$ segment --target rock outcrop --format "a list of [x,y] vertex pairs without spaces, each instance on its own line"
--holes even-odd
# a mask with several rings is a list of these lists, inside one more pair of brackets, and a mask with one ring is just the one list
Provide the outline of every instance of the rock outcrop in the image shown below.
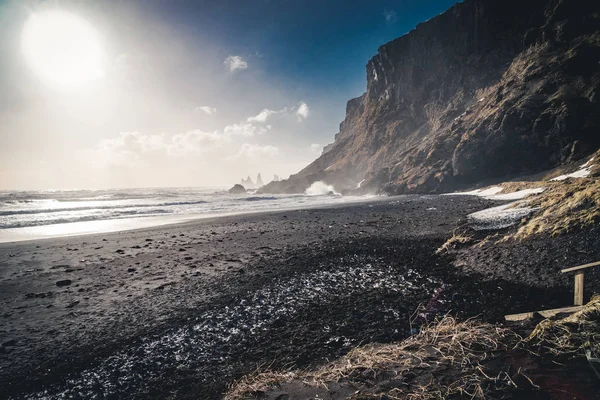
[[248,176],[246,180],[242,178],[241,183],[241,185],[245,187],[247,189],[256,189],[260,188],[265,185],[259,172],[256,179],[256,183],[254,182],[250,176]]
[[233,187],[228,190],[228,193],[231,194],[244,194],[246,193],[246,189],[243,185],[237,184],[236,183]]
[[347,103],[346,116],[334,141],[317,160],[287,180],[269,183],[262,192],[302,192],[315,181],[323,181],[344,192],[437,193],[474,185],[484,180],[499,179],[542,171],[593,153],[600,145],[600,2],[585,0],[465,0],[442,14],[418,26],[410,33],[380,47],[377,54],[367,64],[367,90],[363,95]]
[[258,173],[256,180],[256,187],[260,188],[260,187],[264,186],[264,182],[263,181],[260,173]]

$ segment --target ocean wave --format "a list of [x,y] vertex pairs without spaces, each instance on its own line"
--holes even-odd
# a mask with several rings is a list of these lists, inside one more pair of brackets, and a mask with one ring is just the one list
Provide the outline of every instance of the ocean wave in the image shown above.
[[116,205],[99,205],[76,207],[48,208],[42,208],[19,210],[12,210],[0,211],[0,216],[22,215],[35,214],[58,213],[63,212],[93,210],[99,210],[139,208],[160,207],[207,204],[207,201],[200,200],[198,201],[190,201],[168,202],[152,204],[134,204],[126,205],[128,204]]
[[272,196],[267,196],[263,197],[259,196],[252,196],[254,197],[249,197],[242,200],[247,201],[253,201],[270,200],[276,200],[279,198]]
[[172,213],[171,211],[162,209],[154,209],[143,212],[132,210],[115,212],[108,215],[104,214],[96,215],[68,216],[50,219],[20,220],[0,223],[0,229],[22,228],[40,226],[79,222],[87,222],[105,220],[110,220],[130,218],[138,218],[162,215]]

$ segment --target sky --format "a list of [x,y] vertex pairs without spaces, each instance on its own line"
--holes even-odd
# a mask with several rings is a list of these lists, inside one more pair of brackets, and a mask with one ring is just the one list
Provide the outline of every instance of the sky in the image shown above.
[[332,142],[344,117],[347,100],[362,95],[366,86],[365,66],[379,46],[402,35],[453,5],[455,0],[344,0],[210,0],[0,0],[0,190],[81,189],[124,187],[231,186],[245,176],[261,173],[266,182],[276,174],[284,178],[295,173],[319,156],[324,146]]

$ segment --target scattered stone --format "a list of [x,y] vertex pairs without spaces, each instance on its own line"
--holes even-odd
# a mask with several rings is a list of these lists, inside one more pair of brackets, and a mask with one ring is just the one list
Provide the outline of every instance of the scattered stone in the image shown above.
[[131,273],[136,272],[136,269],[132,267],[130,268],[129,269],[128,267],[127,272]]
[[162,290],[168,286],[174,285],[176,283],[174,282],[168,282],[163,284],[162,284],[156,287],[155,290]]
[[68,304],[65,308],[69,309],[74,307],[81,302],[77,300],[75,301],[74,301]]
[[67,286],[72,284],[72,280],[68,279],[64,279],[66,280],[60,280],[56,282],[56,286],[61,287]]
[[193,257],[191,256],[187,256],[183,258],[185,259],[183,260],[189,260],[187,261],[192,260],[193,260]]
[[116,253],[120,254],[124,254],[126,252],[124,251],[125,250],[120,249],[116,250]]
[[16,339],[11,339],[2,343],[2,345],[0,347],[4,348],[7,347],[15,346],[18,342],[18,340]]
[[28,293],[24,296],[29,299],[36,298],[44,298],[53,296],[53,292],[49,291],[50,292],[32,293]]
[[179,248],[179,252],[183,252],[187,251],[187,250],[183,248]]

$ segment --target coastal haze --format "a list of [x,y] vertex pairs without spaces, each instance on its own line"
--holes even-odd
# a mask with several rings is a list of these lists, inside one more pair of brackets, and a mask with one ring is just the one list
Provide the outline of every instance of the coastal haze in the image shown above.
[[[232,2],[144,1],[64,1],[60,2],[7,0],[0,5],[1,95],[0,106],[0,190],[140,188],[145,187],[229,187],[248,175],[263,174],[267,181],[275,174],[286,178],[317,158],[324,146],[331,142],[343,117],[345,100],[364,91],[364,63],[371,57],[379,44],[411,30],[417,22],[444,11],[453,1],[438,1],[424,8],[416,1],[404,1],[402,14],[391,1],[384,1],[376,10],[363,3],[348,7],[342,2],[301,4],[258,1],[251,7]],[[340,24],[326,23],[334,12]],[[359,20],[364,28],[355,30]]]
[[374,196],[344,196],[331,192],[332,187],[316,184],[304,194],[296,195],[259,195],[251,193],[239,194],[231,194],[225,190],[217,188],[166,188],[48,191],[34,191],[0,192],[0,242],[6,242],[82,234],[117,231],[180,222],[188,220],[269,210],[297,209],[361,201],[365,201]]
[[201,0],[0,0],[0,399],[68,399],[337,400],[380,399],[443,400],[503,399],[598,400],[600,385],[600,196],[600,2],[585,0],[393,0],[367,1]]

